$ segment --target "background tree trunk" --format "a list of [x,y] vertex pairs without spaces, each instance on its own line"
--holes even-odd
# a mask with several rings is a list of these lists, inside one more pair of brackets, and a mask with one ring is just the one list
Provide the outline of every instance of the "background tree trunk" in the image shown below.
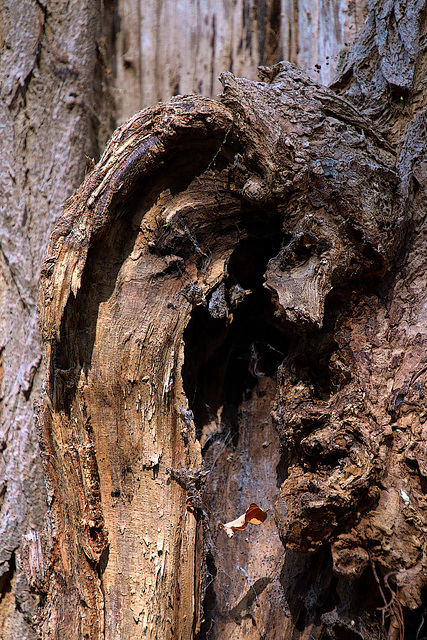
[[160,0],[119,0],[118,11],[120,16],[116,44],[117,73],[114,85],[118,122],[122,122],[139,109],[178,94],[198,94],[214,97],[222,91],[218,76],[226,69],[238,76],[256,80],[258,66],[274,64],[280,60],[288,60],[307,71],[309,75],[324,84],[328,84],[343,61],[367,14],[367,1],[337,0],[333,2],[326,0],[228,0],[223,2],[191,0],[187,3],[171,0],[164,2]]
[[111,18],[108,8],[103,11],[95,2],[34,2],[30,0],[5,0],[1,5],[1,49],[0,68],[1,90],[0,115],[1,144],[0,191],[0,369],[1,392],[0,421],[0,496],[1,514],[0,537],[0,637],[4,640],[34,638],[31,624],[36,608],[36,598],[28,592],[28,583],[19,561],[23,534],[29,536],[29,544],[33,545],[34,533],[43,529],[46,509],[46,496],[34,424],[33,403],[40,395],[43,373],[37,306],[40,267],[53,224],[58,218],[65,202],[85,175],[85,154],[96,157],[112,130],[111,113],[103,107],[108,103],[108,89],[104,81]]
[[[192,38],[186,14],[179,22],[169,2],[170,24],[155,6],[151,12],[130,3],[120,4],[116,15],[107,3],[103,9],[79,3],[41,5],[29,2],[14,2],[1,7],[2,149],[1,232],[2,422],[2,530],[0,544],[1,601],[0,620],[2,638],[33,637],[31,622],[37,609],[35,596],[30,595],[21,563],[27,562],[31,588],[46,589],[38,531],[42,529],[45,496],[35,441],[32,406],[42,387],[41,350],[36,317],[36,292],[39,268],[50,231],[66,200],[84,176],[84,154],[97,157],[112,130],[115,117],[119,122],[145,104],[189,91],[218,92],[214,79],[226,67],[254,79],[256,66],[285,57],[297,62],[325,82],[339,50],[361,18],[350,5],[336,3],[334,16],[346,16],[346,23],[331,21],[326,10],[330,4],[285,3],[278,12],[277,2],[255,7],[233,4],[223,15],[198,9],[199,23],[209,37]],[[262,628],[288,628],[304,637],[322,613],[331,612],[317,629],[353,628],[349,614],[356,593],[332,575],[327,553],[305,561],[287,552],[287,564],[282,567],[282,550],[270,516],[263,527],[249,534],[251,545],[236,565],[233,548],[212,529],[212,548],[206,550],[210,573],[204,586],[209,589],[205,613],[191,607],[190,621],[179,607],[172,622],[184,636],[205,617],[204,634],[215,619],[211,634],[262,633]],[[422,419],[414,416],[423,398],[407,403],[416,388],[422,396],[423,334],[420,328],[424,287],[422,264],[423,236],[417,232],[415,243],[408,244],[407,265],[378,299],[369,289],[365,307],[357,300],[351,308],[361,317],[359,331],[352,315],[346,325],[354,327],[352,339],[343,331],[345,341],[357,340],[359,359],[372,351],[372,332],[366,336],[365,324],[384,328],[384,350],[390,354],[390,377],[374,406],[385,406],[390,388],[396,403],[386,415],[370,408],[379,424],[389,424],[401,439],[392,446],[405,452],[385,486],[382,500],[395,506],[402,489],[418,510],[423,501]],[[231,425],[228,437],[222,426],[221,389],[212,389],[211,403],[218,409],[213,415],[199,406],[198,438],[206,446],[205,459],[209,469],[216,462],[206,481],[205,504],[226,519],[235,515],[234,508],[222,516],[230,493],[242,495],[236,505],[246,508],[245,496],[272,504],[287,468],[278,448],[278,436],[269,416],[269,403],[275,396],[273,369],[257,368],[259,346],[255,339],[248,364],[255,386],[243,403],[230,402],[240,417],[225,416]],[[335,87],[388,126],[395,141],[425,103],[422,81],[424,65],[419,49],[425,18],[419,12],[397,33],[398,3],[390,11],[372,11],[370,24]],[[106,617],[108,629],[120,629],[120,593],[114,582],[114,567],[120,567],[120,556],[99,556],[105,543],[97,539],[100,514],[89,513],[78,537],[87,567],[86,578],[90,582],[94,564],[101,558],[99,572],[105,568],[113,618]],[[166,513],[184,534],[180,542],[183,555],[201,535],[203,519],[199,517],[182,529],[183,492],[172,472]],[[417,120],[406,137],[414,141],[401,160],[402,172],[416,175],[416,212],[423,216],[422,119]],[[121,499],[130,501],[134,487],[129,466],[113,452],[110,460],[124,470],[111,486],[108,519],[118,503],[125,521]],[[187,585],[193,562],[199,567],[204,550],[196,546],[195,556],[174,555],[174,566],[184,567],[182,602],[200,601],[200,593]],[[158,568],[162,579],[162,558],[168,555],[160,538],[146,555],[151,567],[143,576],[147,593]],[[152,99],[147,79],[153,76],[146,39],[155,33],[158,75],[165,79],[162,91]],[[144,442],[144,472],[155,474],[156,445]],[[99,621],[105,594],[88,602],[91,634],[94,620]],[[109,532],[110,548],[127,555],[134,522],[122,545],[113,546],[122,534]],[[182,76],[172,62],[188,50],[187,59],[202,61],[196,72],[182,64]],[[73,460],[93,438],[72,444],[66,432],[63,442]],[[368,387],[375,390],[384,370],[384,352],[377,346],[378,368]],[[195,372],[187,367],[183,394],[194,393]],[[58,629],[76,614],[70,609],[60,612],[51,629]],[[404,606],[420,605],[418,586],[412,603],[398,581]],[[216,66],[220,41],[230,63]],[[289,343],[281,338],[269,345],[283,354]],[[164,43],[158,24],[177,35]],[[382,27],[390,35],[386,44],[374,36]],[[151,602],[146,611],[163,611],[164,602]],[[191,449],[188,464],[199,464],[201,455]],[[316,599],[310,598],[306,581],[315,585]],[[375,626],[372,637],[379,637],[374,615],[365,624]],[[358,373],[365,394],[368,373]],[[400,60],[400,79],[389,73]],[[81,499],[98,491],[95,481]],[[331,34],[331,49],[323,32],[326,24]],[[398,483],[408,477],[412,493]],[[257,574],[258,556],[268,557]],[[134,617],[146,625],[143,613],[133,611]],[[396,517],[393,524],[400,537],[402,525]],[[389,559],[380,557],[380,568],[389,567]],[[27,534],[26,548],[20,552],[22,534]],[[249,439],[255,423],[264,427]],[[400,51],[392,65],[388,52]],[[85,459],[89,468],[92,460],[89,448]],[[187,338],[197,320],[191,318]],[[408,559],[392,566],[400,570]],[[400,299],[412,302],[405,310]],[[187,414],[183,414],[184,443]],[[222,482],[225,473],[228,478],[227,491]],[[175,454],[168,448],[163,460]],[[386,508],[379,520],[390,516]],[[309,33],[304,24],[316,25]],[[165,50],[172,56],[162,62]],[[279,429],[283,439],[292,437]],[[200,478],[190,482],[199,488]],[[81,540],[89,532],[88,545]],[[414,430],[402,429],[409,422]],[[415,561],[414,576],[420,576]],[[161,357],[167,359],[169,345]],[[262,330],[258,342],[265,342]]]

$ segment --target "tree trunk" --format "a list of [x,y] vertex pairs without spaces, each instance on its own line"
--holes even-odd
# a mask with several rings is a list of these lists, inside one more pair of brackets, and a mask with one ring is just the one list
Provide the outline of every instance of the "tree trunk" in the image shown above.
[[46,506],[46,495],[33,414],[33,404],[40,396],[43,374],[41,365],[42,353],[37,307],[39,274],[48,239],[54,223],[59,217],[65,199],[70,196],[84,177],[85,155],[96,156],[112,132],[111,115],[103,105],[110,104],[103,80],[107,61],[101,50],[111,17],[93,2],[34,2],[30,0],[5,0],[0,6],[0,96],[1,163],[0,168],[0,497],[1,516],[0,539],[0,637],[4,640],[35,638],[31,622],[37,609],[37,599],[30,589],[21,564],[21,545],[24,535],[33,553],[37,552],[38,531],[43,529]]
[[193,0],[185,4],[176,0],[120,0],[118,11],[120,18],[116,42],[117,73],[114,88],[118,121],[122,122],[140,109],[179,94],[194,93],[214,97],[222,91],[219,76],[223,70],[230,70],[236,75],[256,80],[258,66],[275,64],[281,60],[289,60],[308,72],[311,77],[328,85],[343,62],[351,44],[360,30],[367,14],[367,1],[337,0],[333,2],[326,0],[225,0],[221,2]]
[[[342,57],[365,13],[364,3],[335,2],[332,20],[328,3],[281,2],[221,4],[195,11],[202,36],[194,37],[193,20],[174,14],[173,5],[120,2],[116,8],[80,3],[34,3],[20,0],[1,6],[1,262],[1,449],[0,630],[1,639],[45,637],[109,637],[390,638],[423,636],[425,512],[424,323],[425,97],[423,43],[426,22],[423,3],[412,3],[407,11],[396,2],[373,5],[366,28],[353,49]],[[49,255],[61,251],[64,262],[45,262],[45,316],[49,377],[39,425],[49,508],[47,532],[41,536],[46,500],[33,423],[33,401],[39,397],[43,375],[36,309],[36,286],[45,244],[64,202],[84,176],[84,154],[96,157],[111,132],[115,114],[119,122],[144,105],[180,92],[219,92],[216,78],[224,67],[254,79],[256,65],[274,63],[281,57],[297,62],[313,77],[327,83],[338,65],[342,71],[332,88],[374,120],[374,125],[349,105],[286,68],[265,72],[260,86],[224,76],[225,92],[220,102],[185,98],[136,118],[121,130],[129,148],[115,143],[67,211],[72,218],[59,223]],[[216,526],[243,513],[253,500],[270,512],[262,526],[249,525],[230,539]],[[156,48],[156,94],[146,79],[154,77],[147,52]],[[74,259],[78,276],[69,281]],[[99,220],[91,217],[96,202]]]
[[[262,70],[259,83],[222,74],[222,98],[180,97],[137,114],[116,131],[101,159],[70,201],[53,233],[42,273],[41,306],[48,377],[38,430],[48,488],[49,524],[43,553],[45,570],[37,579],[44,598],[42,625],[44,638],[57,638],[66,626],[69,638],[395,638],[414,637],[422,627],[426,561],[425,548],[425,276],[423,221],[425,213],[425,117],[422,80],[425,63],[417,48],[426,19],[422,5],[399,21],[398,4],[375,8],[356,46],[361,59],[351,55],[335,88],[353,101],[318,85],[286,62]],[[257,528],[250,525],[230,538],[217,526],[244,513],[252,501],[271,513]],[[391,77],[387,59],[402,61]],[[387,42],[379,38],[379,26],[387,29]]]

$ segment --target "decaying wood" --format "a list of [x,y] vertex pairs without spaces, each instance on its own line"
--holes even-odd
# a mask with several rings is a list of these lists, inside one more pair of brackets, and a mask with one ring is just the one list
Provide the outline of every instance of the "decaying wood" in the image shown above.
[[[330,2],[319,3],[317,12],[313,12],[311,31],[301,22],[298,31],[290,28],[292,20],[298,21],[297,13],[308,20],[302,3],[296,13],[273,2],[198,3],[195,22],[192,2],[178,22],[173,14],[174,3],[106,2],[6,0],[0,6],[0,129],[2,133],[0,180],[0,374],[1,390],[0,455],[0,501],[2,520],[0,539],[0,635],[3,640],[34,638],[33,619],[38,599],[28,590],[32,585],[43,593],[47,565],[41,554],[42,544],[37,531],[44,525],[45,493],[34,425],[33,404],[40,394],[43,372],[36,300],[40,265],[52,226],[59,217],[64,201],[83,179],[86,153],[89,167],[111,134],[116,114],[121,122],[124,113],[128,114],[153,101],[149,79],[153,77],[148,52],[155,49],[153,40],[147,47],[147,31],[155,32],[158,75],[154,78],[156,91],[163,86],[162,100],[179,91],[219,92],[217,76],[224,67],[255,78],[257,65],[271,63],[288,54],[278,52],[284,36],[294,50],[307,51],[304,39],[309,39],[311,56],[318,33],[322,33],[321,46],[339,50],[346,30],[361,23],[356,11],[346,14],[346,2],[335,3],[331,11],[345,20],[331,21],[325,12],[331,9]],[[70,372],[62,371],[57,380],[66,385],[71,381]],[[236,288],[233,298],[245,295]],[[156,13],[167,3],[158,21]],[[332,38],[323,38],[325,27]],[[165,68],[163,53],[170,66]],[[325,64],[319,74],[331,67]]]
[[[117,130],[101,158],[69,203],[52,236],[43,269],[40,307],[49,375],[39,421],[39,434],[48,486],[50,525],[46,542],[43,637],[54,638],[60,626],[77,615],[81,625],[69,638],[232,638],[238,623],[241,637],[278,637],[298,631],[300,639],[351,632],[357,637],[386,638],[386,629],[401,629],[400,612],[419,608],[425,584],[422,416],[415,417],[423,395],[422,288],[406,308],[400,303],[423,282],[422,262],[409,280],[396,264],[418,264],[423,237],[407,235],[423,216],[423,155],[426,143],[421,116],[413,122],[398,152],[365,114],[288,63],[262,69],[259,83],[222,74],[223,93],[219,101],[194,96],[178,98],[140,112]],[[218,536],[218,521],[248,507],[242,484],[263,509],[275,502],[275,518],[286,557],[270,518],[238,547],[237,536],[225,546]],[[317,582],[316,598],[310,600],[304,575]],[[274,474],[281,490],[266,496],[262,477],[271,491]],[[314,559],[300,560],[292,551],[314,554]],[[383,603],[380,590],[392,598]],[[412,473],[419,481],[404,482]]]

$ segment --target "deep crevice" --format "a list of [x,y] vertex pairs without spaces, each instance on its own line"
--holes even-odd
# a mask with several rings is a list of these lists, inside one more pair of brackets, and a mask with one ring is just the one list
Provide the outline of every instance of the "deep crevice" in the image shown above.
[[202,438],[203,427],[212,422],[217,422],[218,431],[231,437],[236,446],[238,435],[238,408],[242,400],[250,395],[259,376],[273,376],[286,355],[288,348],[288,337],[277,328],[269,292],[262,286],[264,273],[269,259],[278,252],[282,236],[278,232],[274,237],[267,235],[263,237],[250,237],[242,241],[233,253],[228,264],[228,276],[225,280],[226,291],[238,286],[247,293],[243,300],[234,307],[230,302],[228,318],[213,318],[207,306],[198,306],[193,310],[192,317],[184,334],[185,348],[185,361],[182,372],[185,391],[195,420],[197,437]]
[[16,562],[15,551],[13,551],[8,562],[9,566],[8,570],[3,573],[0,577],[0,603],[4,598],[4,597],[12,591],[12,582],[14,575],[16,571]]
[[281,453],[279,462],[276,467],[276,472],[277,480],[276,485],[279,490],[282,484],[286,480],[288,476],[289,454],[286,448],[282,448],[280,453]]
[[[240,437],[250,437],[245,411],[263,398],[260,381],[269,378],[275,380],[276,372],[286,355],[289,347],[288,335],[275,318],[270,292],[263,287],[263,276],[269,260],[278,253],[283,239],[279,220],[266,220],[257,212],[246,218],[244,231],[247,235],[238,245],[228,261],[227,272],[221,285],[224,297],[221,309],[224,313],[216,317],[209,305],[195,307],[184,335],[185,357],[182,373],[184,386],[196,427],[196,434],[201,443],[203,456],[212,463],[217,456],[216,451],[222,447],[229,453],[245,447]],[[216,580],[223,567],[224,558],[220,556],[218,569],[215,542],[206,557],[208,584],[203,602],[203,620],[197,640],[208,638],[220,621],[224,619],[223,607],[218,602]],[[274,468],[278,488],[286,475],[286,457],[285,454]],[[216,512],[216,498],[208,491],[205,497],[209,503],[204,506],[210,514]],[[232,491],[229,497],[234,501],[252,501],[243,487],[243,494]],[[269,455],[262,448],[270,446],[267,442],[259,445],[263,456]],[[270,420],[270,407],[266,402],[265,419]],[[247,608],[251,599],[256,597],[250,587]],[[231,466],[220,467],[232,473]],[[248,460],[249,467],[258,462]]]
[[203,602],[203,621],[201,625],[199,633],[196,635],[195,640],[203,640],[209,637],[209,633],[215,622],[217,615],[217,600],[214,585],[217,574],[217,570],[214,557],[211,551],[209,551],[206,556],[206,561],[207,585]]

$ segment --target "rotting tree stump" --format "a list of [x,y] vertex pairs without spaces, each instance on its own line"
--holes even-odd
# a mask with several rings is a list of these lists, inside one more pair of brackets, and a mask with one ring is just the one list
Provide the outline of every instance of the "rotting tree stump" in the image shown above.
[[[40,305],[49,376],[37,423],[50,504],[43,560],[32,566],[33,586],[45,595],[41,621],[44,638],[57,638],[64,628],[71,639],[198,638],[394,638],[403,630],[403,615],[420,607],[425,586],[425,470],[421,407],[425,331],[415,321],[422,316],[422,296],[413,297],[408,311],[398,301],[412,287],[422,292],[422,268],[412,278],[395,268],[398,260],[420,259],[416,238],[408,245],[409,222],[420,202],[412,177],[426,144],[419,118],[399,149],[346,99],[316,84],[289,64],[262,69],[260,83],[222,74],[224,91],[219,101],[194,96],[177,98],[138,113],[116,131],[99,162],[68,204],[53,234],[43,269]],[[253,500],[274,511],[262,526],[228,540],[217,524],[241,514]],[[415,154],[412,144],[415,130],[420,144]]]

